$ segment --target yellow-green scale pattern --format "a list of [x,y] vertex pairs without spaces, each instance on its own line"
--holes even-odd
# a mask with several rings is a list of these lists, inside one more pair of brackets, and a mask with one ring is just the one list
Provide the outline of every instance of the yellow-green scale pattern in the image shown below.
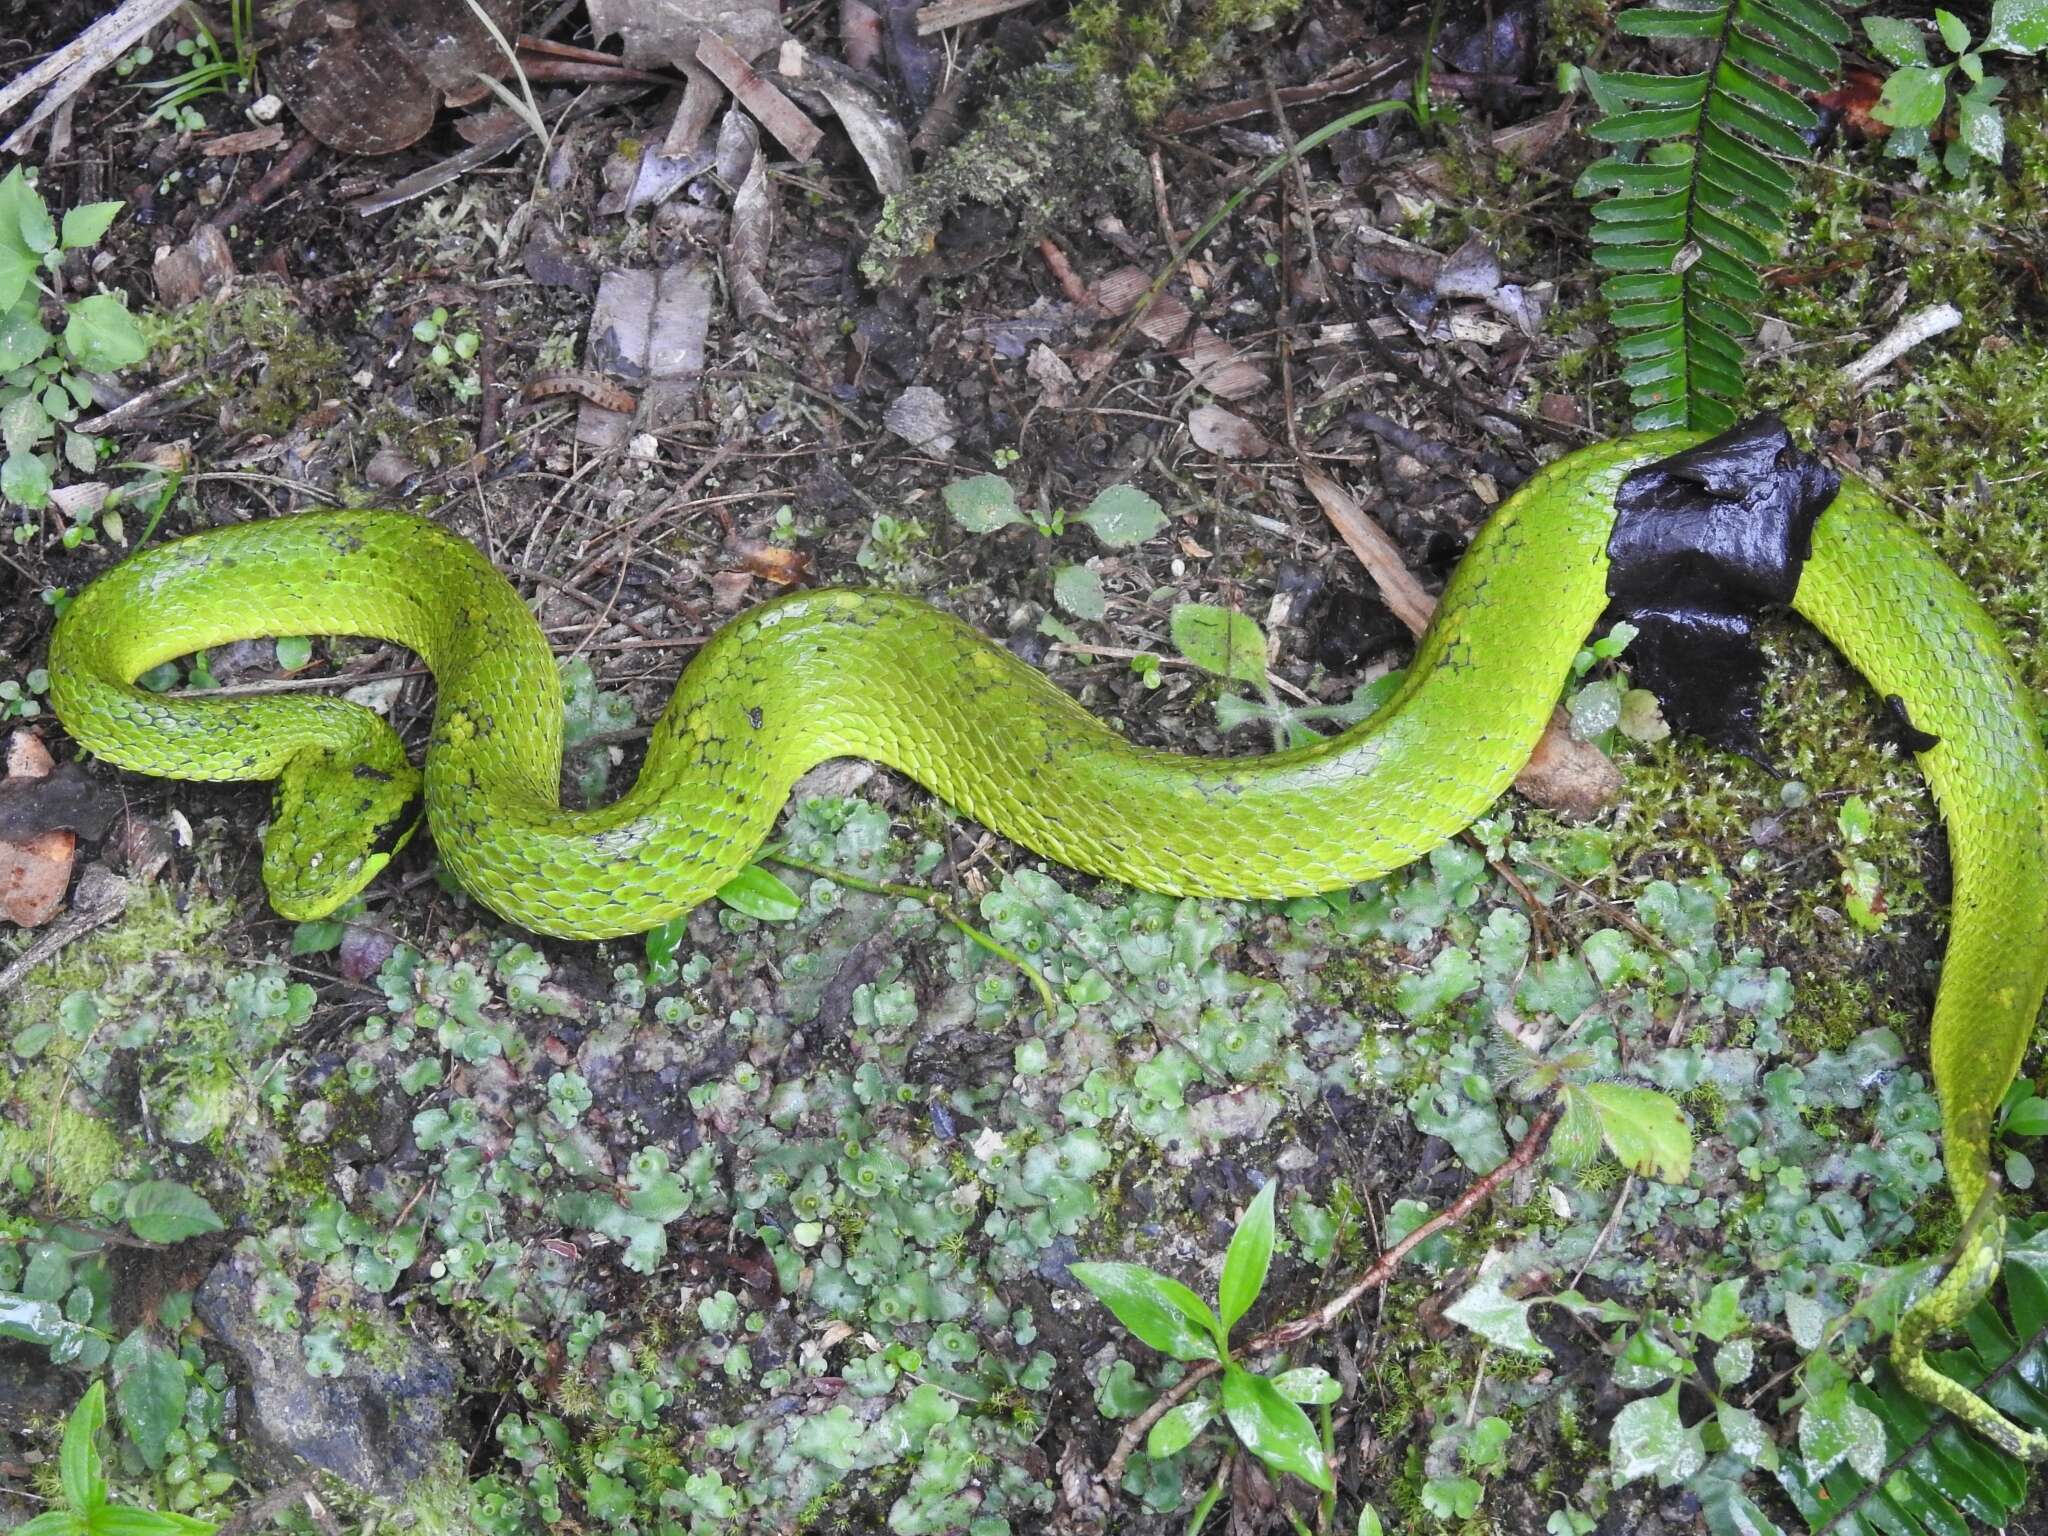
[[[1666,431],[1581,450],[1542,470],[1493,516],[1453,575],[1398,694],[1367,722],[1315,746],[1242,760],[1184,756],[1135,747],[1009,653],[929,605],[886,593],[804,592],[760,606],[719,631],[684,673],[632,789],[611,806],[576,813],[560,807],[561,693],[554,658],[519,596],[474,547],[425,521],[396,511],[329,511],[218,530],[141,553],[83,592],[59,623],[50,652],[52,705],[79,743],[119,766],[190,779],[284,779],[279,805],[303,812],[274,824],[264,868],[280,911],[308,917],[351,896],[384,859],[338,858],[352,884],[293,847],[405,799],[413,772],[388,725],[350,702],[316,697],[162,698],[132,686],[153,665],[202,648],[270,633],[370,635],[412,648],[434,672],[440,693],[423,776],[426,810],[443,861],[472,894],[537,933],[595,939],[649,929],[707,899],[751,861],[801,773],[831,756],[864,756],[903,771],[985,825],[1062,864],[1168,894],[1271,898],[1343,887],[1411,862],[1485,812],[1525,763],[1602,608],[1615,489],[1632,470],[1699,442],[1704,434]],[[1818,524],[1794,605],[1939,743],[1921,757],[1948,824],[1956,886],[1951,936],[1931,1034],[1951,1185],[1967,1209],[1990,1187],[1990,1120],[2024,1053],[2048,980],[2048,768],[2031,698],[1976,601],[1867,487],[1851,479]],[[1909,1382],[2024,1454],[2048,1450],[1919,1360],[1927,1336],[1960,1318],[1997,1272],[2000,1226],[1978,1223],[1963,1264],[1901,1325],[1894,1348]]]

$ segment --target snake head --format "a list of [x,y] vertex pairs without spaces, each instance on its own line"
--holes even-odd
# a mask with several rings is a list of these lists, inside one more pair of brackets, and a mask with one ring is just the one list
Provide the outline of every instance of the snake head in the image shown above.
[[263,875],[273,908],[292,921],[308,921],[327,916],[361,891],[405,844],[418,827],[423,805],[421,772],[403,760],[373,763],[323,747],[302,752],[288,763],[277,782],[271,821],[264,842]]

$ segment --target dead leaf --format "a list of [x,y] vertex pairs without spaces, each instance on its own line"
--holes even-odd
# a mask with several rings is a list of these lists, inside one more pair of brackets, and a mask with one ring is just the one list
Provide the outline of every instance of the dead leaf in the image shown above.
[[1473,236],[1443,261],[1432,286],[1438,298],[1489,300],[1501,285],[1501,273],[1498,259],[1481,237]]
[[1196,383],[1221,400],[1238,400],[1263,391],[1269,383],[1268,375],[1256,365],[1240,357],[1238,348],[1204,326],[1197,328],[1177,360],[1193,377]]
[[179,247],[163,251],[155,260],[153,274],[160,302],[169,308],[179,308],[223,286],[237,271],[229,245],[222,231],[210,222],[199,225],[190,239]]
[[1568,716],[1562,708],[1556,710],[1530,759],[1516,779],[1515,788],[1534,803],[1584,821],[1596,815],[1619,798],[1622,785],[1620,770],[1595,745],[1571,737]]
[[794,586],[809,577],[809,560],[801,551],[755,539],[734,539],[728,541],[727,548],[745,572],[780,586]]
[[706,31],[697,46],[697,62],[709,70],[784,147],[798,162],[812,160],[824,133],[781,90],[754,68],[743,55],[716,32]]
[[[727,279],[736,310],[744,318],[786,322],[768,290],[765,280],[777,222],[776,192],[767,171],[766,158],[756,152],[734,196],[729,238],[725,250]],[[751,132],[751,122],[736,112],[728,114],[728,120]]]
[[95,836],[103,832],[116,802],[73,763],[60,780],[46,747],[31,731],[15,731],[6,748],[7,779],[0,783],[0,821],[5,827],[4,840],[0,840],[0,914],[20,927],[38,927],[56,913],[68,888],[77,840],[72,825],[84,822]]
[[271,124],[220,136],[204,142],[199,146],[201,154],[208,157],[228,157],[279,147],[284,141],[284,132],[281,124]]
[[1079,384],[1074,372],[1060,356],[1044,343],[1039,343],[1031,350],[1026,363],[1026,375],[1039,385],[1047,404],[1057,406],[1067,402]]
[[1190,437],[1199,448],[1227,459],[1256,457],[1268,451],[1271,445],[1258,429],[1230,411],[1210,404],[1191,409],[1188,420]]
[[876,186],[885,196],[899,196],[908,188],[912,171],[909,135],[873,91],[841,71],[831,61],[804,55],[802,73],[798,78],[824,96],[841,123]]
[[[359,155],[387,155],[411,145],[429,130],[443,101],[462,106],[490,93],[478,76],[503,77],[511,65],[466,0],[305,0],[292,13],[281,47],[265,57],[268,79],[309,133],[330,147]],[[481,0],[503,36],[518,30],[518,6],[511,0]]]
[[710,579],[714,607],[722,613],[735,613],[745,602],[753,577],[745,571],[728,571],[713,574]]

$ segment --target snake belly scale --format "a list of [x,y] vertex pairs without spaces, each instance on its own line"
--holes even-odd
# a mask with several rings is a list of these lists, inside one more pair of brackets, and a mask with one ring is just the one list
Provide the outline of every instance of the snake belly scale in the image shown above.
[[[85,590],[58,623],[49,658],[53,709],[79,743],[119,766],[185,779],[281,779],[264,870],[280,912],[311,917],[353,895],[389,855],[294,845],[337,836],[366,815],[395,819],[418,781],[391,729],[359,705],[321,697],[163,698],[132,686],[150,666],[210,646],[274,633],[368,635],[412,648],[435,673],[439,698],[424,768],[425,813],[443,860],[467,890],[510,920],[539,933],[590,939],[647,930],[707,899],[751,861],[801,773],[831,756],[864,756],[904,772],[983,824],[1061,864],[1161,893],[1265,899],[1332,889],[1381,875],[1424,854],[1489,808],[1530,756],[1584,639],[1602,613],[1615,488],[1632,470],[1699,442],[1704,434],[1666,431],[1584,449],[1545,468],[1498,510],[1455,571],[1397,695],[1361,726],[1306,748],[1241,760],[1183,756],[1133,746],[1004,649],[922,602],[884,593],[805,591],[760,606],[718,631],[684,673],[630,792],[599,810],[567,811],[558,802],[562,730],[559,676],[547,642],[517,593],[470,544],[421,519],[388,511],[324,511],[221,529],[142,552]],[[2048,772],[2032,700],[1987,616],[1954,575],[1862,483],[1851,478],[1818,522],[1794,606],[1937,742],[1920,759],[1947,822],[1955,879],[1952,927],[1931,1033],[1952,1190],[1967,1211],[1991,1188],[1991,1117],[2018,1068],[2048,984]],[[1969,1394],[1916,1358],[1928,1333],[1959,1318],[1996,1272],[2000,1227],[1991,1221],[1947,1291],[1919,1305],[1899,1334],[1908,1381],[2000,1438],[1985,1419],[1943,1393]]]

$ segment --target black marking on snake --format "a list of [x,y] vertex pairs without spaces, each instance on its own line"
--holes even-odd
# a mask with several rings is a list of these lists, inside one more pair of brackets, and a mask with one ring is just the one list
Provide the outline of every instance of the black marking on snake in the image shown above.
[[764,712],[760,706],[754,706],[747,710],[748,719],[752,727],[757,730],[762,728],[764,720]]
[[1942,737],[1919,728],[1912,721],[1907,704],[1901,695],[1895,693],[1886,696],[1885,703],[1887,715],[1894,736],[1905,748],[1916,754],[1927,752],[1941,743]]
[[353,776],[359,779],[369,779],[382,783],[390,783],[393,776],[368,764],[360,763],[353,766]]

